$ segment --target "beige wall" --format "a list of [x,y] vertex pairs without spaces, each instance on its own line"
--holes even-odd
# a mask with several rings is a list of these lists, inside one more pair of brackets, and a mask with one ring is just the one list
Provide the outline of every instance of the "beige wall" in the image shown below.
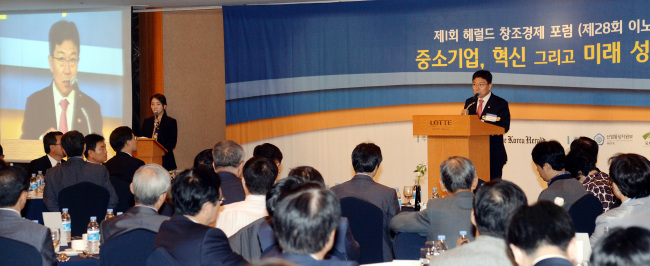
[[191,167],[195,155],[203,149],[210,148],[219,140],[225,139],[225,73],[224,56],[223,17],[222,10],[212,10],[183,11],[173,12],[163,12],[163,44],[164,90],[168,103],[167,114],[178,121],[178,141],[175,151],[176,162],[179,170]]

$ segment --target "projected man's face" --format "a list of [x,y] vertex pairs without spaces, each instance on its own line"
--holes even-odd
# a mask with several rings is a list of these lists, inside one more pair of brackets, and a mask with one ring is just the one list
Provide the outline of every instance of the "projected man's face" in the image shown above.
[[70,78],[77,76],[77,72],[79,56],[79,48],[70,40],[65,40],[60,45],[56,45],[52,55],[48,57],[51,73],[53,74],[53,78],[58,91],[63,97],[67,97],[72,90],[72,86],[70,82]]

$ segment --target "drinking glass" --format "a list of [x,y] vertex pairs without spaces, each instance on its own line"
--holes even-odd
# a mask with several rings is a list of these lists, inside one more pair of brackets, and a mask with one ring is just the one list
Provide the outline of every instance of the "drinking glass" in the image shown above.
[[407,200],[407,204],[404,205],[409,206],[410,206],[410,199],[413,195],[413,187],[411,186],[405,186],[403,190],[403,193],[405,197]]
[[60,239],[60,234],[59,229],[51,229],[51,234],[53,245],[54,251],[57,252],[59,251]]

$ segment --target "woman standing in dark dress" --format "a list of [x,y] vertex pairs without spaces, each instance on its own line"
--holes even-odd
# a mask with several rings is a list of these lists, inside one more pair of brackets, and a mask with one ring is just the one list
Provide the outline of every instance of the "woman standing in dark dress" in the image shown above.
[[177,167],[173,151],[177,142],[177,123],[175,119],[167,116],[166,109],[167,105],[165,96],[161,94],[155,94],[150,99],[151,108],[155,116],[145,119],[141,128],[141,132],[143,136],[155,139],[168,151],[162,158],[163,162],[162,165],[167,171],[175,170]]

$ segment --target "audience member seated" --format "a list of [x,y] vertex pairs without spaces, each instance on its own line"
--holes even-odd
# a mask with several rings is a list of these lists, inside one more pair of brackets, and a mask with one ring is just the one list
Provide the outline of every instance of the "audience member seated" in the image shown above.
[[[515,261],[511,256],[505,240],[505,230],[508,219],[519,207],[527,205],[527,199],[523,191],[516,184],[504,180],[500,181],[487,183],[477,189],[473,202],[472,216],[471,221],[476,226],[478,233],[475,241],[471,242],[450,250],[430,261],[431,265],[515,265]],[[452,237],[449,242],[454,242]]]
[[426,210],[418,212],[403,212],[393,218],[390,224],[392,231],[399,232],[417,233],[422,236],[426,236],[428,241],[433,241],[437,240],[438,235],[445,235],[450,248],[456,247],[457,243],[453,240],[459,235],[459,231],[467,231],[469,240],[474,240],[472,232],[474,232],[471,220],[472,202],[474,196],[471,191],[477,186],[478,180],[473,162],[463,157],[455,156],[449,158],[441,163],[440,169],[441,181],[449,193],[450,197],[434,199],[428,201]]
[[208,226],[216,222],[220,205],[222,201],[219,190],[221,182],[215,173],[202,168],[195,168],[181,172],[174,180],[172,186],[172,195],[176,211],[170,220],[163,222],[156,238],[154,248],[166,250],[176,261],[180,265],[243,265],[248,264],[242,257],[231,250],[227,237],[220,229]]
[[103,164],[107,159],[107,152],[106,145],[104,137],[97,134],[90,134],[85,136],[85,140],[86,148],[84,152],[84,157],[85,155],[87,161],[92,163],[99,164]]
[[598,171],[595,165],[595,160],[589,155],[579,151],[572,151],[567,154],[566,163],[566,170],[570,172],[573,177],[579,180],[587,192],[595,196],[603,204],[603,213],[617,206],[616,202],[616,198],[614,195],[608,175],[603,172]]
[[247,195],[244,201],[233,203],[222,207],[219,216],[217,220],[216,227],[221,229],[229,237],[233,235],[242,228],[260,218],[268,216],[266,208],[266,196],[267,192],[273,185],[278,174],[278,169],[275,163],[266,157],[258,156],[254,156],[246,162],[243,169],[244,183],[244,187]]
[[366,201],[378,207],[383,211],[384,217],[382,222],[384,230],[382,247],[384,261],[392,261],[393,257],[392,252],[392,239],[390,233],[389,224],[391,220],[397,213],[399,209],[396,190],[375,182],[373,178],[377,173],[379,166],[382,161],[382,156],[380,147],[372,143],[361,143],[355,147],[352,153],[352,165],[356,174],[351,180],[330,188],[339,199],[351,197]]
[[510,248],[518,265],[551,266],[574,266],[572,262],[576,253],[576,247],[575,230],[570,216],[564,209],[549,201],[542,200],[531,206],[524,206],[515,212],[511,219],[507,229],[506,238]]
[[213,149],[205,149],[197,154],[194,159],[193,167],[204,167],[209,170],[214,171],[213,165],[212,150]]
[[0,144],[0,170],[1,170],[8,165],[6,163],[4,160],[5,155],[4,157],[4,155],[2,146]]
[[245,200],[245,194],[241,178],[243,169],[244,159],[244,152],[242,146],[231,140],[217,142],[212,151],[214,171],[217,173],[221,180],[222,193],[225,199],[222,205],[224,205]]
[[589,265],[598,266],[612,266],[641,265],[650,265],[650,231],[644,228],[636,227],[630,227],[628,228],[618,228],[614,229],[598,243],[593,249]]
[[333,192],[324,189],[318,185],[308,183],[282,196],[278,202],[272,217],[277,238],[283,251],[281,258],[294,262],[300,265],[358,265],[358,263],[341,261],[334,257],[325,261],[325,256],[333,246],[334,242],[336,229],[339,222],[341,213],[339,201]]
[[563,148],[559,142],[553,140],[549,141],[543,141],[536,144],[532,151],[532,159],[541,178],[548,183],[548,187],[540,193],[538,200],[545,200],[553,202],[559,197],[563,199],[563,208],[568,211],[573,203],[582,197],[587,194],[586,189],[576,179],[572,177],[570,173],[564,170],[565,166],[566,156]]
[[131,128],[124,126],[119,126],[111,134],[109,140],[111,146],[116,153],[116,155],[106,162],[105,165],[109,172],[111,178],[111,182],[115,188],[119,198],[119,203],[115,211],[124,212],[134,205],[134,200],[133,195],[129,190],[128,186],[132,181],[135,171],[146,163],[141,160],[132,156],[137,150],[137,140],[132,131]]
[[48,170],[46,176],[46,181],[43,196],[43,201],[48,210],[52,212],[57,212],[61,210],[58,204],[58,194],[63,189],[76,184],[84,182],[89,182],[102,187],[108,191],[110,196],[108,208],[115,208],[118,202],[118,199],[114,189],[109,180],[109,175],[106,167],[84,161],[82,156],[85,146],[84,137],[80,132],[72,130],[62,136],[61,141],[61,145],[68,156],[69,160]]
[[254,148],[253,155],[254,156],[262,156],[270,159],[274,161],[279,170],[279,174],[281,171],[281,162],[283,158],[283,157],[282,153],[278,147],[270,143],[265,143],[263,144],[258,145]]
[[41,255],[42,259],[42,265],[52,265],[56,262],[54,254],[53,245],[50,230],[46,227],[26,219],[22,218],[20,213],[26,204],[29,185],[29,178],[21,168],[7,166],[0,171],[0,237],[2,237],[22,242],[34,247]]
[[170,175],[162,166],[155,164],[148,164],[139,168],[135,173],[130,187],[135,197],[135,206],[130,208],[123,214],[102,222],[100,229],[101,238],[102,243],[118,235],[137,229],[146,229],[157,233],[162,222],[169,220],[168,216],[159,215],[158,211],[164,202],[170,186]]
[[53,131],[46,134],[43,138],[43,144],[46,155],[37,159],[32,160],[29,164],[28,169],[28,174],[37,174],[40,170],[44,176],[47,170],[61,163],[66,161],[62,159],[67,156],[64,150],[61,145],[61,138],[63,133],[57,131]]
[[592,246],[596,244],[603,235],[606,228],[637,226],[650,229],[650,162],[643,156],[636,154],[622,154],[614,156],[610,160],[610,177],[613,183],[613,193],[623,202],[620,206],[600,215],[596,220],[596,228],[590,239]]

